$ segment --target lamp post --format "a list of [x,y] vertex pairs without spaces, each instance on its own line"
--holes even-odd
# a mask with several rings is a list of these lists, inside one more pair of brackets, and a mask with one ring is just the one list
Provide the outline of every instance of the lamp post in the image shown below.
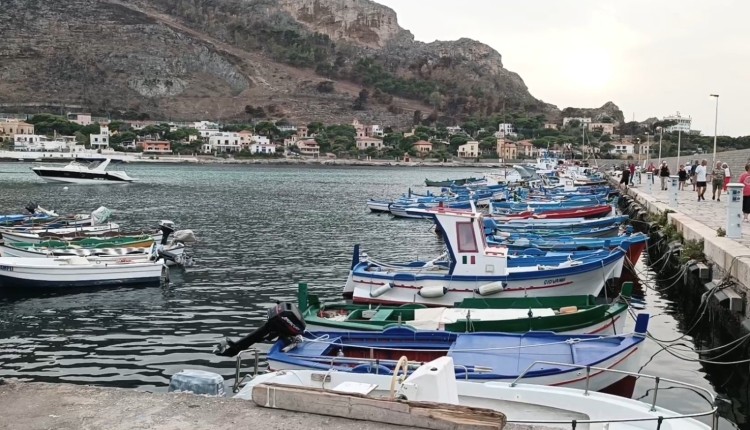
[[677,165],[679,169],[680,161],[681,141],[681,129],[679,129],[678,132],[678,139],[677,158]]
[[716,99],[715,110],[715,127],[714,134],[713,157],[713,161],[712,165],[715,165],[716,161],[717,134],[718,114],[718,107],[719,95],[717,94],[710,94],[710,97],[714,97]]
[[645,133],[647,139],[646,146],[647,151],[646,164],[648,165],[650,161],[650,137],[648,132]]
[[663,131],[663,127],[658,127],[658,128],[660,132],[659,147],[658,166],[661,166],[661,162],[662,146]]

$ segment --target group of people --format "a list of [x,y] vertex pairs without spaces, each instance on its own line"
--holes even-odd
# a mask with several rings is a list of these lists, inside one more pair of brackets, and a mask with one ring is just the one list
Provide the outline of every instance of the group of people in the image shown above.
[[[688,169],[685,165],[680,165],[677,173],[678,177],[678,190],[685,190],[685,185],[689,179],[697,195],[698,201],[706,200],[704,194],[706,193],[709,176],[712,187],[712,200],[720,202],[721,191],[727,191],[727,185],[731,180],[731,172],[729,166],[725,163],[717,161],[715,167],[709,172],[707,166],[707,160],[703,159],[700,163],[697,159]],[[669,167],[665,159],[657,169],[652,162],[646,170],[652,174],[652,183],[654,183],[654,176],[658,176],[660,181],[661,190],[668,190],[668,181],[671,174]],[[620,184],[626,189],[628,185],[634,185],[636,167],[634,163],[630,163],[630,165],[623,168]]]

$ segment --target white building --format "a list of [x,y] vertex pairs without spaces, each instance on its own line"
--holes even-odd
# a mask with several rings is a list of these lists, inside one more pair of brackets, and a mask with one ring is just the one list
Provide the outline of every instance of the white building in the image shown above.
[[446,127],[446,129],[449,135],[454,135],[462,132],[463,131],[460,126],[448,126],[450,127]]
[[382,126],[378,125],[372,125],[367,128],[366,133],[368,137],[373,137],[382,138],[384,135],[384,129]]
[[108,126],[100,126],[100,130],[99,134],[90,134],[89,142],[91,149],[102,149],[109,148],[110,136]]
[[193,127],[200,133],[200,138],[208,138],[215,135],[220,134],[219,125],[215,123],[207,121],[199,121],[193,123]]
[[633,143],[625,142],[612,142],[613,148],[608,152],[611,154],[635,154],[634,149],[635,145]]
[[50,139],[42,135],[14,135],[14,151],[57,151],[68,150],[70,145],[63,141]]
[[252,143],[249,148],[250,152],[254,154],[274,154],[276,151],[276,146],[272,144],[268,143]]
[[293,125],[276,125],[277,129],[281,132],[296,132],[297,130],[297,126]]
[[369,137],[362,137],[356,139],[356,145],[359,150],[365,150],[369,148],[375,148],[379,150],[383,148],[384,146],[383,140],[375,138]]
[[663,121],[674,121],[676,124],[667,128],[666,131],[671,133],[680,131],[683,133],[689,134],[691,129],[691,116],[683,117],[678,111],[677,114],[673,116],[668,116],[663,118]]
[[215,134],[208,136],[208,142],[202,145],[202,153],[231,153],[240,152],[242,149],[242,139],[239,133],[227,132],[217,132]]
[[513,125],[509,123],[502,123],[498,125],[498,131],[493,136],[501,139],[507,137],[515,137],[518,135],[514,131]]
[[563,119],[563,127],[567,126],[569,122],[576,120],[580,122],[581,126],[588,127],[588,123],[589,125],[592,121],[592,118],[582,117],[566,117],[564,118]]

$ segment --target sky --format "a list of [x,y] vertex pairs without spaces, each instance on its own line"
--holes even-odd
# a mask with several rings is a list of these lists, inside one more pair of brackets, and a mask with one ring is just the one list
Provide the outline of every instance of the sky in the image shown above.
[[620,107],[627,121],[679,114],[692,117],[692,128],[710,136],[714,134],[716,99],[709,94],[718,94],[718,134],[734,136],[750,135],[750,117],[747,106],[750,101],[750,26],[745,24],[750,12],[750,2],[730,0],[619,0],[374,0],[396,10],[400,26],[410,31],[418,41],[453,40],[466,37],[480,41],[496,49],[503,56],[503,67],[520,75],[535,98],[562,107],[598,107],[610,100]]

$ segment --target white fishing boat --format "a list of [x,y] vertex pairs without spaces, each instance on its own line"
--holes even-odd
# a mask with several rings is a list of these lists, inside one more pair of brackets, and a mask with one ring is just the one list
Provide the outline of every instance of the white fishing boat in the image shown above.
[[451,306],[468,298],[477,298],[543,296],[598,295],[608,279],[620,277],[626,253],[623,249],[598,252],[576,259],[558,260],[541,258],[520,260],[517,264],[510,261],[507,248],[488,244],[484,229],[484,217],[479,213],[438,208],[430,211],[444,237],[447,252],[433,260],[401,263],[381,263],[363,254],[355,247],[351,269],[343,291],[344,298],[350,298],[356,303],[391,304],[418,303],[433,306]]
[[[707,390],[687,383],[633,373],[629,376],[657,380],[648,403],[588,390],[523,384],[523,375],[512,383],[484,382],[468,382],[456,378],[453,360],[448,356],[426,363],[410,362],[403,356],[394,375],[341,372],[337,371],[285,370],[255,376],[234,398],[249,400],[263,407],[421,427],[425,420],[451,421],[458,418],[482,420],[481,416],[489,416],[488,412],[498,412],[505,416],[506,423],[518,426],[512,428],[568,428],[619,430],[705,430],[718,428],[718,417],[713,395]],[[711,403],[705,410],[680,413],[656,405],[658,390],[666,386],[676,386],[697,391]],[[581,368],[584,381],[591,375],[609,371],[595,367]],[[708,426],[695,419],[700,416],[711,417],[714,425]],[[368,414],[367,410],[382,410],[384,414]]]
[[32,167],[32,171],[47,182],[57,182],[81,184],[96,184],[129,183],[136,180],[123,171],[106,171],[112,159],[107,158],[103,160],[93,161],[86,163],[75,160],[64,166],[54,165],[47,165]]
[[0,289],[56,289],[132,285],[159,284],[167,269],[163,260],[156,261],[152,258],[137,258],[124,257],[114,260],[106,260],[95,257],[90,258],[75,256],[52,258],[32,258],[0,257]]
[[118,224],[114,223],[107,224],[65,228],[53,228],[29,229],[25,231],[16,231],[8,229],[0,229],[2,237],[6,244],[18,242],[37,243],[52,238],[63,240],[71,240],[77,237],[85,237],[89,236],[93,237],[105,235],[108,233],[118,232],[120,228]]

